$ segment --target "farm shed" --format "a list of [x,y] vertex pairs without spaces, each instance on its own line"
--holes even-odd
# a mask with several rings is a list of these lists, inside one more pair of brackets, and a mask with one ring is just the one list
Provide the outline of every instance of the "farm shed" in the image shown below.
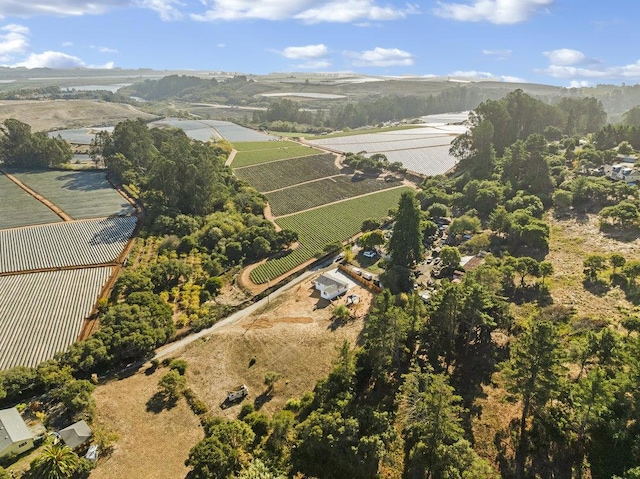
[[63,442],[72,449],[76,449],[87,442],[91,438],[93,434],[87,423],[83,420],[81,420],[59,431],[58,433]]
[[15,408],[0,410],[0,458],[7,457],[20,454],[34,447],[33,439],[33,435],[28,428],[17,409]]
[[320,291],[321,297],[328,300],[332,300],[338,296],[347,292],[350,286],[348,282],[328,273],[324,273],[314,280],[315,289]]

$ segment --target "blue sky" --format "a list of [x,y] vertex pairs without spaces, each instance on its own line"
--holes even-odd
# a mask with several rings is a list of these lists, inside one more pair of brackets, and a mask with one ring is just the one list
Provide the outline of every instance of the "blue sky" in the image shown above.
[[594,85],[600,83],[640,83],[640,27],[640,3],[636,0],[428,0],[417,1],[373,0],[0,0],[0,64],[7,66],[55,67],[186,69],[264,74],[272,72],[352,72],[373,75],[451,76],[533,82],[565,86]]

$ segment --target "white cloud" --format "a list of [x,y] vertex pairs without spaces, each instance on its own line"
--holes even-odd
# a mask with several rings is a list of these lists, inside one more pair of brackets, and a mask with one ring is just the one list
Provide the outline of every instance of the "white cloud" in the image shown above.
[[232,21],[250,19],[272,20],[298,19],[308,23],[333,22],[346,23],[360,21],[382,21],[399,19],[418,12],[418,7],[407,3],[404,8],[398,8],[378,5],[376,0],[201,0],[210,7],[204,14],[191,14],[192,19],[200,21]]
[[141,6],[152,10],[158,13],[161,19],[165,21],[176,20],[182,18],[182,14],[177,7],[185,4],[178,0],[139,0]]
[[439,16],[465,22],[489,22],[495,24],[514,24],[524,22],[540,11],[553,4],[555,0],[472,0],[470,4],[460,3],[452,3],[438,2],[439,6],[433,12]]
[[377,47],[375,49],[361,52],[346,52],[345,55],[354,59],[353,64],[354,66],[363,67],[377,67],[400,66],[410,66],[414,64],[414,56],[410,53],[396,48],[388,49]]
[[6,62],[12,60],[17,55],[25,53],[29,48],[29,43],[28,39],[29,29],[21,25],[14,24],[11,24],[0,27],[0,61]]
[[120,52],[116,49],[111,48],[102,46],[98,46],[92,45],[91,48],[96,50],[100,52],[101,53],[109,53],[113,54],[118,53]]
[[52,51],[46,51],[39,54],[31,53],[27,59],[14,65],[15,67],[38,68],[76,68],[86,66],[80,58],[60,52]]
[[406,9],[398,9],[387,6],[385,7],[375,6],[371,0],[345,0],[326,3],[318,7],[309,9],[296,15],[295,18],[302,20],[307,23],[333,22],[338,23],[351,23],[359,20],[382,21],[389,21],[404,18],[409,14],[413,14],[418,12],[418,7],[409,4]]
[[111,61],[101,65],[86,65],[84,61],[78,57],[61,52],[53,51],[46,51],[42,53],[31,53],[26,60],[11,65],[12,67],[41,68],[63,69],[72,68],[108,69],[113,69],[116,65]]
[[494,50],[490,49],[483,49],[482,54],[486,56],[493,57],[497,60],[504,60],[511,56],[512,52],[512,50],[508,49],[498,49]]
[[323,57],[327,55],[328,51],[327,47],[323,44],[316,45],[300,46],[295,46],[287,47],[279,53],[286,58],[291,59],[317,59]]
[[550,51],[542,52],[550,61],[554,65],[580,65],[597,63],[597,61],[589,58],[582,52],[574,49],[563,48]]
[[63,16],[78,16],[104,13],[115,8],[146,8],[157,12],[163,20],[173,20],[182,16],[177,7],[184,4],[178,0],[101,0],[97,1],[85,0],[26,0],[0,0],[0,18],[11,16],[28,17],[40,15]]
[[563,78],[582,86],[582,81],[593,80],[597,80],[626,81],[631,80],[640,81],[640,60],[630,64],[615,66],[606,66],[601,61],[590,58],[580,51],[569,49],[559,49],[542,53],[550,60],[550,65],[543,69],[534,70],[538,73],[543,73],[555,78]]
[[72,46],[75,44],[71,41],[64,41],[62,44],[63,47],[67,47]]

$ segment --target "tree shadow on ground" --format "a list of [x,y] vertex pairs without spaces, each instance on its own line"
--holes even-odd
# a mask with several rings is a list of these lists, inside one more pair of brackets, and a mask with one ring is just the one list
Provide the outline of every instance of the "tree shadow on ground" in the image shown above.
[[162,392],[158,391],[147,401],[146,406],[146,410],[151,413],[158,414],[165,410],[170,410],[177,406],[178,398],[172,397],[168,397],[164,394]]
[[597,296],[604,296],[609,290],[609,284],[602,280],[597,279],[595,280],[591,280],[586,277],[583,281],[583,286],[585,290]]
[[600,230],[606,238],[621,242],[628,243],[632,242],[636,240],[640,237],[640,227],[634,225],[627,227],[616,226],[608,224],[601,225]]
[[262,406],[269,402],[273,399],[272,391],[266,391],[258,395],[254,400],[254,404],[255,410],[259,410]]
[[481,341],[471,343],[467,352],[459,351],[454,371],[451,377],[451,384],[462,398],[464,407],[469,411],[463,417],[463,426],[467,432],[468,437],[473,443],[472,424],[472,417],[479,417],[482,413],[482,409],[477,403],[477,399],[486,397],[483,386],[491,383],[492,376],[496,369],[498,363],[507,358],[507,348],[496,345],[491,339],[490,333],[486,332]]

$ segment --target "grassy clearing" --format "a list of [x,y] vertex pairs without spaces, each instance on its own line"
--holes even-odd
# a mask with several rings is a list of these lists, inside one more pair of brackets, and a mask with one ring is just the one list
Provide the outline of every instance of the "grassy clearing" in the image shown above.
[[236,175],[249,183],[259,191],[264,192],[287,187],[304,182],[339,174],[340,170],[335,165],[335,156],[330,153],[310,156],[300,157],[243,168],[235,171]]
[[597,215],[589,215],[582,218],[573,218],[562,220],[550,218],[551,230],[549,254],[546,259],[552,262],[555,271],[549,282],[550,291],[555,303],[564,304],[575,308],[579,317],[585,317],[617,324],[634,306],[619,287],[615,287],[610,284],[611,269],[600,274],[599,287],[585,287],[584,283],[583,262],[587,255],[592,253],[607,255],[615,252],[623,254],[628,260],[640,257],[640,238],[627,238],[623,241],[611,235],[604,234],[599,228]]
[[57,129],[84,127],[89,125],[108,124],[115,124],[126,119],[141,118],[148,120],[155,119],[155,115],[143,112],[130,105],[90,100],[18,100],[14,101],[4,100],[0,106],[0,122],[10,118],[14,118],[30,125],[33,131],[45,131]]
[[296,231],[299,236],[299,246],[288,254],[279,258],[272,259],[254,269],[251,273],[251,280],[257,284],[263,284],[284,274],[311,259],[324,248],[327,244],[345,241],[359,232],[363,221],[368,218],[376,218],[380,219],[386,217],[390,208],[396,206],[402,192],[407,191],[408,187],[395,189],[373,194],[286,217],[276,221],[280,227]]
[[[353,291],[361,297],[361,303],[351,311],[358,318],[339,328],[330,328],[333,305],[320,298],[310,279],[282,295],[271,300],[269,305],[238,323],[225,328],[204,339],[193,343],[179,356],[190,364],[187,370],[188,383],[197,396],[207,404],[212,415],[236,418],[241,406],[235,405],[226,409],[219,408],[227,391],[243,383],[249,387],[249,396],[242,402],[261,406],[261,411],[269,415],[282,408],[289,398],[300,398],[304,393],[313,389],[317,380],[324,376],[330,371],[332,362],[337,355],[337,348],[345,339],[354,345],[363,327],[363,317],[367,311],[372,295],[362,287],[356,286]],[[281,375],[271,396],[262,395],[265,391],[264,379],[266,371],[274,371]],[[346,298],[339,298],[337,302],[346,302]]]
[[238,152],[233,161],[232,166],[236,168],[274,161],[317,154],[320,151],[308,146],[304,146],[288,141],[278,141],[274,142],[247,142],[235,143],[234,146]]
[[174,408],[155,413],[147,410],[147,403],[157,391],[157,382],[166,369],[159,369],[155,374],[147,375],[142,371],[121,380],[113,380],[97,387],[93,395],[97,405],[96,422],[104,425],[119,436],[112,455],[99,461],[97,468],[91,474],[92,479],[135,478],[173,479],[186,476],[188,469],[184,464],[190,450],[204,435],[197,418],[190,410],[185,400],[181,398]]
[[377,191],[399,186],[399,182],[390,182],[369,178],[359,181],[353,181],[351,176],[338,176],[304,184],[267,194],[272,213],[275,217],[299,212],[307,209]]

